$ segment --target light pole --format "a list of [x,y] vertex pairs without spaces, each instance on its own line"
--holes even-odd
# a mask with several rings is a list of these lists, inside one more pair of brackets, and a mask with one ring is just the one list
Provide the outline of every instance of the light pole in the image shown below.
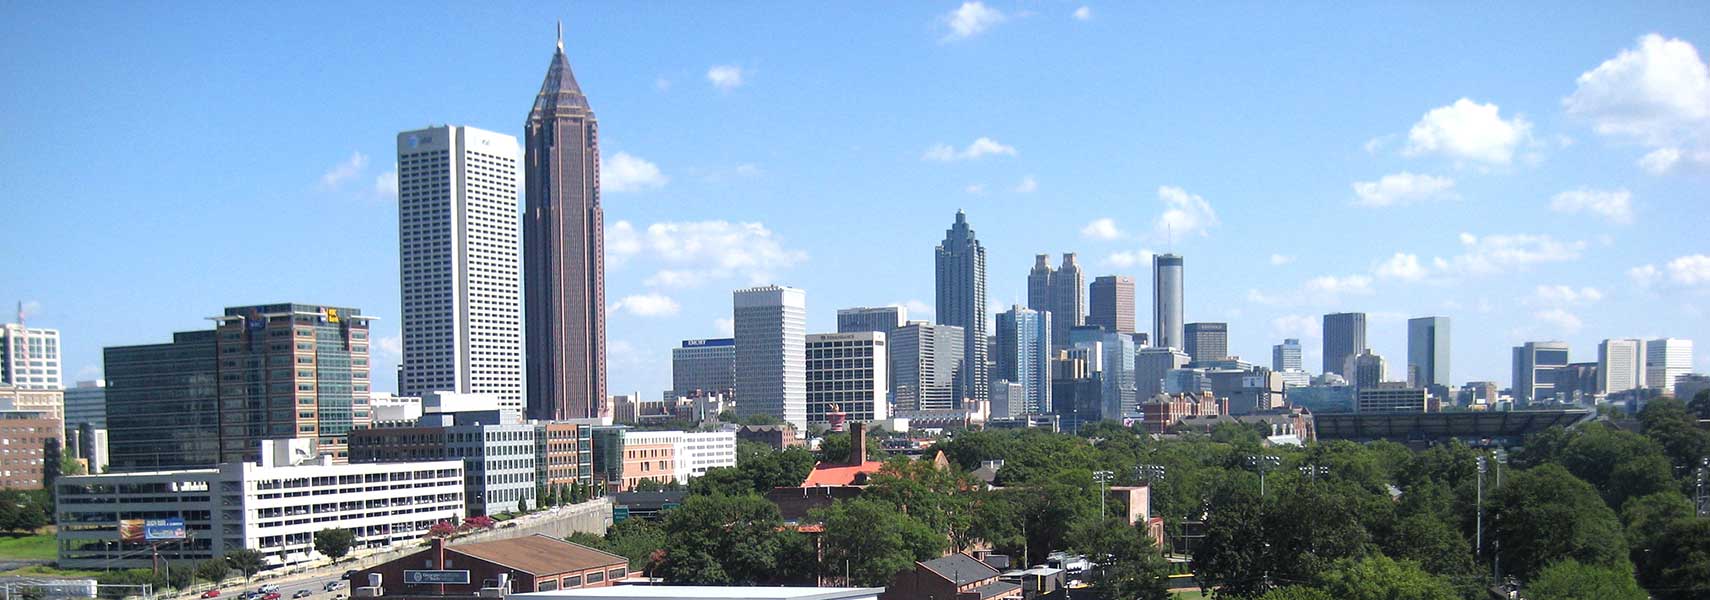
[[1113,472],[1106,470],[1102,470],[1093,472],[1093,478],[1100,486],[1101,523],[1106,519],[1106,495],[1105,488],[1108,483],[1113,478]]
[[1710,458],[1702,458],[1696,471],[1695,484],[1696,488],[1695,499],[1695,508],[1699,516],[1710,516]]
[[1481,455],[1477,459],[1477,498],[1476,502],[1477,510],[1475,549],[1475,556],[1482,556],[1482,525],[1484,508],[1483,503],[1483,487],[1487,464],[1486,457]]
[[1328,466],[1316,465],[1304,465],[1298,468],[1302,475],[1313,481],[1322,476],[1328,476],[1330,469]]
[[1261,499],[1265,496],[1266,482],[1265,484],[1266,473],[1270,470],[1274,470],[1280,466],[1281,458],[1275,455],[1249,455],[1246,460],[1248,466],[1253,467],[1258,471],[1261,479]]

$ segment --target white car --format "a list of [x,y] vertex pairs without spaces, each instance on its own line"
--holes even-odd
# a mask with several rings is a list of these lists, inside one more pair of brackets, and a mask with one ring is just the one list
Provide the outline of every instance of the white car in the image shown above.
[[279,586],[276,584],[267,584],[260,587],[258,590],[265,594],[277,592],[279,590]]

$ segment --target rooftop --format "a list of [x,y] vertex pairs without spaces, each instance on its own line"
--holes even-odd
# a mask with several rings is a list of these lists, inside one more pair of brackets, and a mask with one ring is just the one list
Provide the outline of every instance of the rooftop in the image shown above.
[[995,577],[999,574],[998,570],[966,554],[958,553],[918,563],[920,565],[952,582],[958,586],[964,585]]
[[802,485],[803,487],[865,485],[866,478],[861,476],[870,476],[880,471],[883,466],[883,462],[877,461],[865,461],[862,465],[830,464],[823,463],[817,464]]
[[533,574],[547,575],[600,567],[620,562],[627,567],[628,560],[623,557],[540,534],[526,537],[449,546],[447,550],[495,563]]

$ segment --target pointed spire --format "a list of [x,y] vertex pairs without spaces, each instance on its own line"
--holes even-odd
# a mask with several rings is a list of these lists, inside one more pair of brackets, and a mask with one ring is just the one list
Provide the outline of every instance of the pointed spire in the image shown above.
[[564,49],[562,30],[562,22],[560,19],[557,23],[557,51],[562,53]]
[[543,115],[549,110],[561,107],[588,110],[588,103],[576,81],[564,51],[562,35],[562,21],[557,24],[558,32],[556,50],[549,64],[548,71],[538,94],[531,114]]

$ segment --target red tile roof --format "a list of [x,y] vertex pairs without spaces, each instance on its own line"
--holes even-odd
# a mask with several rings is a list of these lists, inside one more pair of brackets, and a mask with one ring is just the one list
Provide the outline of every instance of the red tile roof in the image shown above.
[[[843,486],[854,485],[860,475],[864,474],[870,476],[880,471],[884,463],[880,461],[867,461],[859,466],[821,463],[817,464],[801,487],[836,486]],[[863,485],[866,480],[862,479]]]

